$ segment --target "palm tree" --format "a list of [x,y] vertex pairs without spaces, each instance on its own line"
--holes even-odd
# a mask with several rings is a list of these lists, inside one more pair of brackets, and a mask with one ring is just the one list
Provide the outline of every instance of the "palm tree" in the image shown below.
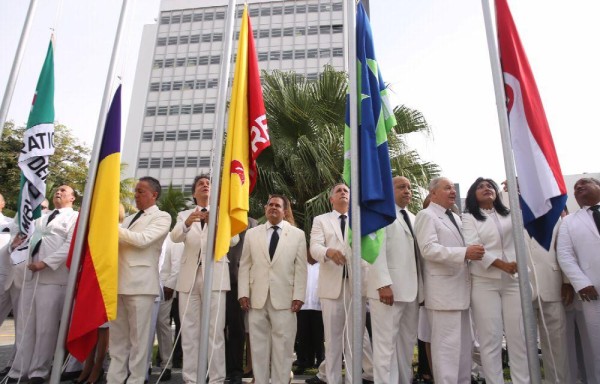
[[171,228],[173,228],[176,222],[177,214],[181,211],[187,208],[188,202],[183,192],[179,189],[174,189],[171,183],[167,190],[162,192],[157,204],[160,209],[169,213],[172,219]]
[[[264,212],[263,207],[270,193],[282,193],[291,198],[293,213],[299,227],[309,233],[313,217],[330,210],[328,195],[329,189],[336,183],[342,181],[343,161],[343,140],[347,82],[346,74],[327,66],[316,81],[310,81],[292,72],[274,71],[270,74],[263,72],[264,97],[267,114],[271,145],[258,159],[259,180],[250,201],[251,215],[261,217]],[[390,156],[394,173],[408,177],[413,183],[416,196],[421,197],[417,186],[426,186],[430,178],[438,173],[437,165],[422,162],[416,152],[409,149],[405,140],[405,135],[414,132],[429,133],[429,127],[420,112],[399,106],[395,111],[398,125],[389,137]]]
[[[133,203],[134,197],[134,192],[133,192],[136,182],[135,178],[122,178],[120,182],[120,194],[119,198],[121,203],[124,207],[126,216],[132,213],[138,211]],[[122,176],[128,165],[127,163],[120,163],[120,172]]]

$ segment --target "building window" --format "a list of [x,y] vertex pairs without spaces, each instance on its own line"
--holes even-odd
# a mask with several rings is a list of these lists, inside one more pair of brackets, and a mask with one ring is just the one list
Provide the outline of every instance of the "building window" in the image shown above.
[[207,56],[201,56],[199,57],[198,58],[198,65],[208,65],[209,59],[209,57]]
[[301,14],[307,13],[306,12],[306,5],[297,5],[296,8],[296,13]]
[[279,60],[280,58],[280,51],[273,51],[269,53],[271,54],[270,55],[269,60]]
[[332,5],[332,9],[334,12],[337,11],[342,11],[343,9],[343,3],[339,2],[340,3],[335,3]]
[[138,161],[138,168],[148,168],[149,163],[149,159],[147,158],[140,158]]
[[181,90],[182,88],[182,81],[174,81],[172,84],[172,90]]
[[156,114],[157,108],[155,107],[147,107],[146,110],[146,116],[155,116]]
[[177,140],[180,141],[186,141],[188,140],[189,132],[185,131],[179,131],[177,136]]
[[217,11],[215,14],[215,19],[218,20],[224,20],[225,18],[225,12],[223,11]]
[[267,61],[268,59],[268,52],[259,52],[258,55],[258,61]]
[[198,157],[193,156],[191,156],[187,158],[186,166],[189,167],[197,167],[198,165]]
[[143,132],[142,142],[151,142],[153,137],[153,133],[151,132]]
[[287,5],[289,6],[285,6],[284,10],[284,14],[293,14],[294,12],[294,7],[295,9],[294,5]]
[[193,113],[196,114],[203,113],[204,111],[204,105],[202,104],[194,104],[193,107]]
[[196,140],[200,139],[201,131],[199,130],[191,130],[189,134],[189,140]]
[[155,91],[159,91],[160,87],[160,83],[156,82],[152,83],[151,83],[150,87],[150,91],[152,92]]
[[157,60],[154,60],[153,67],[154,69],[158,69],[163,67],[163,60],[161,59]]
[[158,108],[157,115],[162,116],[166,116],[168,111],[168,107],[164,106],[162,106]]
[[181,16],[179,15],[175,15],[171,17],[171,24],[173,24],[180,23],[181,21]]
[[298,36],[305,36],[306,34],[306,29],[305,27],[301,27],[297,26],[295,29],[295,35]]
[[174,167],[185,167],[185,157],[177,157],[175,158]]
[[288,27],[284,28],[284,36],[290,36],[290,37],[294,35],[294,28],[292,27]]
[[193,80],[186,80],[184,84],[184,90],[189,90],[194,89],[194,85],[195,81]]
[[164,141],[164,132],[155,132],[154,137],[154,141]]
[[317,35],[319,32],[319,27],[317,26],[309,26],[308,29],[308,35]]
[[191,22],[192,16],[191,14],[185,14],[187,15],[183,15],[182,18],[181,22],[184,23],[186,23]]
[[212,55],[214,56],[210,56],[210,64],[220,64],[221,60],[220,61],[220,56],[218,56]]
[[328,48],[323,48],[319,50],[319,57],[324,58],[329,58],[331,55],[331,50]]
[[165,46],[167,41],[167,38],[165,37],[161,37],[157,39],[157,46]]
[[297,59],[304,59],[306,55],[306,54],[305,50],[295,50],[294,53],[294,58]]
[[150,161],[150,168],[160,168],[161,166],[161,159],[159,158],[151,158]]
[[216,88],[218,85],[218,79],[212,79],[208,81],[207,88]]
[[177,132],[175,131],[170,131],[166,132],[165,140],[168,141],[175,141],[177,137]]
[[204,17],[204,21],[210,21],[214,19],[214,13],[212,12],[209,12],[205,13]]
[[307,58],[317,58],[318,56],[318,49],[308,49],[307,52]]
[[198,34],[194,34],[196,35],[191,35],[190,40],[190,44],[196,44],[200,42],[200,35]]
[[215,42],[222,41],[223,39],[223,34],[221,33],[214,33],[213,36],[212,41]]
[[281,6],[276,6],[272,8],[271,13],[273,15],[281,15],[283,10]]
[[308,6],[308,12],[311,13],[319,12],[319,5],[317,4],[311,4],[309,5]]
[[203,14],[201,13],[197,13],[193,15],[193,21],[195,22],[202,21],[203,19]]
[[199,167],[210,167],[210,157],[200,157],[199,162]]
[[172,168],[173,166],[173,158],[163,158],[162,163],[162,168]]
[[281,37],[282,33],[282,29],[280,28],[275,28],[271,30],[271,36],[272,38]]
[[293,51],[291,50],[285,50],[287,51],[283,51],[282,58],[282,60],[289,60],[293,59]]
[[164,63],[164,67],[166,68],[170,68],[174,67],[174,59],[165,59]]
[[204,109],[204,113],[215,113],[215,104],[205,104]]
[[[206,129],[202,131],[202,140],[211,140],[213,137],[213,130],[210,130]],[[198,131],[197,131],[198,133],[200,132]]]
[[332,30],[332,33],[335,34],[339,33],[343,33],[343,25],[339,24],[335,25],[333,25],[331,26]]
[[189,40],[189,36],[180,36],[179,39],[179,44],[188,44]]
[[182,115],[185,114],[191,114],[192,106],[190,105],[182,105],[181,108],[180,112]]
[[335,57],[343,57],[343,48],[333,48],[332,53],[334,58]]
[[187,60],[187,66],[197,66],[198,64],[198,62],[197,57],[188,57]]
[[170,22],[170,16],[161,16],[160,23],[161,24],[169,24]]
[[171,89],[171,84],[170,82],[166,82],[161,84],[161,91],[170,91]]
[[255,8],[249,10],[249,16],[252,17],[258,17],[259,15],[259,9]]
[[174,36],[176,37],[169,37],[168,40],[168,45],[177,45],[178,43],[178,37]]
[[259,38],[268,38],[270,34],[270,31],[268,29],[264,29],[259,31]]

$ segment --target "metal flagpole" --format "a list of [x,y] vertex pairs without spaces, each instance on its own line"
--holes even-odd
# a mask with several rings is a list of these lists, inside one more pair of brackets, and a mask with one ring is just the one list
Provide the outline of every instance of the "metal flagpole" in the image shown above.
[[503,151],[505,168],[507,177],[509,201],[511,208],[511,216],[513,227],[513,236],[515,241],[516,257],[517,261],[520,293],[529,368],[531,384],[541,384],[541,378],[537,342],[537,328],[533,308],[531,287],[528,274],[527,253],[524,235],[524,226],[519,201],[514,158],[511,145],[508,118],[501,65],[496,43],[496,37],[492,22],[491,12],[488,0],[482,0],[482,4],[490,59],[493,78]]
[[22,60],[27,40],[30,30],[34,12],[37,4],[37,0],[31,0],[30,3],[23,28],[13,63],[0,108],[0,140],[2,140],[3,130],[16,83]]
[[359,152],[358,147],[359,143],[358,120],[358,99],[356,37],[356,0],[347,0],[347,17],[346,21],[348,41],[348,59],[350,116],[349,117],[351,137],[351,191],[352,257],[351,261],[352,271],[352,311],[351,315],[353,320],[352,339],[352,383],[362,383],[362,347],[364,327],[362,321],[363,317],[361,279],[361,235],[360,194]]
[[205,382],[208,365],[208,344],[212,335],[209,334],[211,294],[212,290],[216,225],[218,210],[218,203],[221,180],[221,168],[226,110],[226,101],[229,79],[236,8],[236,0],[229,0],[225,29],[223,58],[219,78],[219,86],[215,111],[216,117],[215,127],[216,141],[212,162],[213,175],[211,185],[209,220],[207,251],[204,263],[204,274],[203,291],[201,306],[201,322],[198,361],[197,382]]
[[116,58],[118,53],[122,28],[125,18],[128,0],[123,0],[121,11],[116,33],[100,111],[96,130],[96,134],[88,172],[88,180],[84,191],[82,204],[79,214],[79,221],[67,284],[65,299],[55,351],[50,383],[55,384],[59,383],[60,379],[65,352],[64,347],[71,316],[75,285],[78,275],[85,234],[87,230],[91,200],[95,183],[101,144],[105,128],[106,120],[112,93],[111,85],[115,76]]

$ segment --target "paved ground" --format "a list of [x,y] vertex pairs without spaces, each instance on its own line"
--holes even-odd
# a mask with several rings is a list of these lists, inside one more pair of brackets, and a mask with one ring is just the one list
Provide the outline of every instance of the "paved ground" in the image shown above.
[[[7,319],[0,328],[0,369],[4,368],[10,359],[12,352],[12,346],[14,342],[15,332],[14,323],[12,319]],[[172,377],[170,381],[161,381],[161,383],[169,383],[178,384],[183,383],[181,375],[181,369],[173,369],[172,373]],[[156,383],[157,380],[160,374],[160,369],[154,368],[150,380],[150,384]],[[306,379],[310,377],[309,375],[296,376],[292,382],[293,383],[304,383]],[[244,379],[244,383],[250,383],[252,379]]]

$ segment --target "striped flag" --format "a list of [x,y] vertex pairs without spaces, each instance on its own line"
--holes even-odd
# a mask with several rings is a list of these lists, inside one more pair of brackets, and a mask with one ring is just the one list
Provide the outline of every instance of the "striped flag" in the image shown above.
[[496,0],[496,7],[499,51],[504,80],[512,147],[514,153],[519,187],[522,213],[525,227],[531,236],[537,240],[539,244],[549,249],[554,228],[566,203],[567,193],[557,154],[538,90],[527,58],[506,0]]
[[[387,135],[396,124],[396,122],[385,85],[375,55],[371,27],[363,5],[359,2],[357,8],[357,22],[356,29],[359,118],[358,126],[359,139],[360,195],[353,198],[358,198],[361,210],[362,258],[372,264],[377,257],[384,235],[383,228],[392,223],[396,218],[391,169],[388,148]],[[347,101],[346,112],[346,123],[344,139],[344,180],[350,186],[350,105]]]
[[44,63],[38,81],[24,137],[24,144],[18,159],[18,163],[21,170],[21,182],[17,210],[17,218],[20,232],[29,235],[33,232],[32,221],[41,216],[41,210],[40,205],[45,198],[46,180],[49,170],[49,158],[55,151],[53,142],[54,130],[54,73],[53,50],[53,39],[51,38]]
[[257,58],[250,20],[248,16],[247,5],[245,5],[239,38],[232,93],[230,104],[227,136],[222,175],[219,205],[218,228],[215,249],[215,260],[220,260],[228,251],[231,238],[245,230],[248,224],[249,194],[253,189],[257,180],[256,160],[262,151],[270,145],[266,116],[259,74]]
[[84,242],[84,250],[67,341],[67,348],[72,355],[81,361],[85,360],[96,343],[98,326],[116,318],[117,306],[118,264],[118,237],[119,213],[121,111],[121,86],[119,86],[114,96],[108,113],[99,156],[98,164],[90,210],[87,238]]

